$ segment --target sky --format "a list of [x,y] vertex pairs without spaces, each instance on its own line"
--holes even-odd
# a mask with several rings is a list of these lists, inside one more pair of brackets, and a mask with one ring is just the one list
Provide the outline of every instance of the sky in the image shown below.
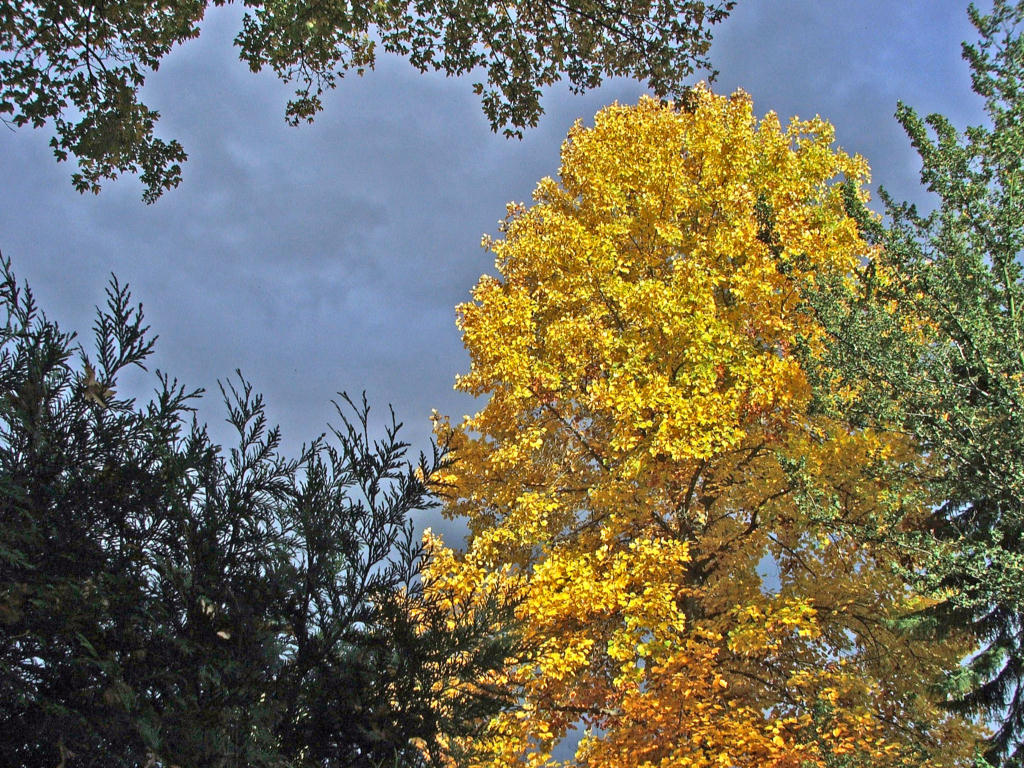
[[[367,76],[348,76],[325,99],[325,110],[312,126],[288,127],[282,116],[291,91],[269,72],[253,75],[230,45],[241,24],[239,7],[211,8],[199,38],[173,51],[146,84],[144,100],[162,113],[158,135],[180,139],[189,155],[181,186],[148,207],[134,178],[108,182],[99,196],[79,195],[69,182],[73,166],[54,162],[45,130],[0,131],[0,248],[50,317],[88,341],[94,313],[111,273],[130,285],[158,339],[149,374],[136,373],[120,383],[120,391],[147,397],[155,386],[154,367],[208,391],[199,413],[216,440],[231,444],[216,383],[239,369],[267,399],[269,419],[281,425],[288,452],[325,430],[338,391],[365,392],[379,417],[393,404],[416,451],[428,445],[432,408],[457,420],[483,405],[453,390],[454,377],[469,367],[453,317],[482,273],[493,271],[492,256],[479,246],[482,234],[495,234],[508,201],[527,201],[539,178],[557,174],[560,146],[574,120],[591,121],[596,111],[611,102],[634,103],[646,90],[641,83],[618,79],[582,96],[572,96],[564,84],[546,90],[541,124],[517,142],[491,132],[471,85],[474,79],[421,75],[402,59],[384,56]],[[836,125],[838,146],[869,159],[874,179],[898,197],[928,204],[918,182],[918,162],[893,114],[900,98],[924,113],[942,112],[960,127],[983,119],[960,53],[960,41],[974,38],[961,0],[741,0],[732,16],[717,28],[711,56],[720,71],[715,91],[747,90],[759,115],[774,109],[781,117],[822,115]],[[430,514],[423,519],[458,544],[461,528]]]

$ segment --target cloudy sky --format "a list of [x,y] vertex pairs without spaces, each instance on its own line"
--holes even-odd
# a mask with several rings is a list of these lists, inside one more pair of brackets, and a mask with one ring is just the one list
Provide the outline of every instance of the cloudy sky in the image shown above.
[[[482,233],[495,233],[507,201],[526,201],[539,178],[557,173],[559,147],[570,125],[614,101],[633,103],[646,89],[633,81],[617,81],[579,98],[556,86],[546,93],[543,122],[520,142],[492,134],[471,88],[471,80],[418,75],[404,60],[384,57],[366,77],[348,77],[325,99],[326,109],[314,125],[289,129],[282,116],[290,91],[270,74],[252,75],[230,47],[240,23],[239,8],[212,9],[199,38],[174,52],[146,86],[145,101],[162,112],[162,136],[179,138],[190,155],[182,185],[150,207],[140,203],[141,186],[131,178],[107,184],[100,196],[80,196],[70,185],[71,166],[54,163],[44,131],[0,131],[0,247],[51,317],[86,336],[111,271],[130,284],[160,340],[151,365],[216,394],[216,382],[239,368],[265,396],[291,450],[321,431],[333,412],[330,401],[338,391],[366,392],[380,413],[393,403],[414,445],[426,446],[431,408],[458,417],[475,409],[474,401],[451,390],[455,375],[466,370],[467,360],[454,324],[454,307],[493,264],[479,245]],[[958,45],[973,35],[961,0],[741,0],[733,16],[718,28],[712,55],[720,71],[717,91],[748,90],[759,113],[826,117],[836,125],[839,145],[870,159],[875,180],[900,197],[926,201],[917,183],[917,160],[892,116],[898,100],[948,115],[960,126],[982,119]],[[217,439],[226,440],[219,395],[208,394],[201,412]],[[122,389],[152,390],[153,377],[122,382]]]

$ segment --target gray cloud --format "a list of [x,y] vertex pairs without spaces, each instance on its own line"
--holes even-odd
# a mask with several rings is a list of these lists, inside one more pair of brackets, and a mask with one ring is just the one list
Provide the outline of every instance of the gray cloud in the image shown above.
[[[564,88],[549,88],[543,122],[520,143],[492,135],[467,80],[417,74],[405,61],[385,56],[366,77],[348,77],[325,99],[326,109],[314,125],[289,129],[282,114],[291,90],[266,73],[254,77],[236,58],[229,42],[237,30],[238,9],[212,9],[201,37],[172,54],[147,85],[147,101],[163,112],[162,134],[179,138],[190,154],[182,186],[148,208],[139,202],[140,187],[132,178],[110,183],[99,197],[80,197],[69,185],[71,168],[54,164],[43,132],[0,132],[0,246],[35,289],[43,306],[64,325],[86,332],[110,271],[131,284],[160,339],[153,364],[216,394],[216,382],[240,367],[262,393],[291,447],[321,432],[337,390],[367,391],[381,416],[392,401],[416,445],[426,445],[432,407],[458,418],[479,405],[452,390],[453,378],[469,364],[454,325],[454,306],[493,263],[478,243],[483,232],[495,233],[507,200],[527,200],[539,177],[557,174],[559,147],[569,126],[615,100],[633,103],[645,88],[619,79],[586,96],[570,96]],[[742,87],[754,95],[757,112],[774,109],[784,116],[821,114],[835,122],[840,145],[870,158],[876,178],[900,196],[920,196],[913,153],[891,116],[900,97],[924,111],[943,111],[961,124],[980,119],[958,43],[971,34],[961,3],[944,0],[846,2],[818,0],[762,2],[746,0],[720,29],[713,52],[722,72],[718,91]],[[218,398],[210,394],[200,414],[226,440]],[[134,375],[125,385],[145,392],[153,379]]]

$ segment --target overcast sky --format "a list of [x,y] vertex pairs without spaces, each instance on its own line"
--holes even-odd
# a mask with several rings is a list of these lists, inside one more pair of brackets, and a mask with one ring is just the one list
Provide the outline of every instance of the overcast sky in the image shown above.
[[[468,360],[454,325],[454,307],[493,263],[479,245],[482,233],[495,233],[507,201],[526,201],[539,178],[557,173],[559,147],[574,119],[591,120],[597,109],[614,101],[633,104],[646,89],[639,83],[619,80],[579,98],[558,86],[546,92],[542,122],[520,142],[491,133],[468,79],[418,75],[404,60],[384,56],[366,77],[350,76],[325,98],[326,110],[312,127],[288,128],[282,114],[291,90],[268,73],[253,75],[237,58],[230,41],[239,29],[239,8],[212,8],[199,38],[173,52],[146,86],[146,103],[162,111],[161,136],[179,138],[189,155],[182,184],[150,207],[140,202],[140,185],[131,178],[108,183],[99,196],[80,196],[70,185],[71,166],[55,164],[45,131],[0,131],[0,247],[50,316],[87,337],[110,272],[131,285],[159,339],[152,365],[208,392],[201,413],[218,439],[227,439],[216,382],[239,368],[267,398],[271,420],[280,423],[291,449],[324,430],[336,391],[366,392],[380,414],[392,402],[416,447],[427,445],[431,408],[458,418],[476,408],[474,401],[451,390],[455,375],[466,370]],[[869,158],[874,177],[899,197],[924,200],[917,182],[917,159],[892,115],[900,98],[924,112],[941,111],[960,126],[982,119],[959,48],[973,33],[960,0],[741,0],[733,15],[718,27],[712,55],[721,73],[715,89],[725,93],[741,87],[752,94],[757,113],[827,117],[837,128],[838,145]],[[143,377],[125,384],[150,391],[156,380]]]

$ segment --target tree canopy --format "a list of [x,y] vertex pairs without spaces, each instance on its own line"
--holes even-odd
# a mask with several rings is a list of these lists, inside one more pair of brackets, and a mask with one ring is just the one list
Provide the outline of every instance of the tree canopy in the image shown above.
[[[419,71],[436,70],[449,75],[484,74],[474,86],[492,128],[516,136],[539,120],[541,89],[567,78],[573,91],[595,88],[604,77],[626,75],[646,81],[657,94],[681,93],[685,79],[698,68],[707,68],[712,26],[727,16],[735,0],[642,0],[626,3],[573,0],[516,0],[496,5],[482,0],[386,0],[382,2],[310,2],[302,0],[269,3],[245,1],[246,13],[235,42],[241,59],[255,72],[269,67],[284,81],[298,83],[295,97],[287,106],[286,119],[293,124],[311,120],[323,108],[322,97],[349,70],[361,74],[374,66],[377,48],[406,57]],[[139,90],[172,48],[197,35],[210,0],[119,0],[60,2],[53,0],[1,0],[0,5],[0,117],[16,125],[44,126],[52,121],[55,134],[50,142],[58,161],[75,157],[79,167],[72,180],[79,191],[99,191],[102,180],[137,172],[145,186],[143,198],[150,203],[178,183],[186,154],[179,142],[156,137],[157,111],[139,101]]]
[[280,455],[280,431],[268,427],[262,400],[244,380],[224,387],[230,422],[238,430],[239,444],[225,456],[191,415],[194,393],[161,373],[155,399],[143,407],[117,396],[117,378],[127,366],[143,366],[154,345],[127,289],[112,281],[106,309],[97,314],[95,358],[37,310],[29,290],[20,288],[5,261],[0,286],[6,322],[0,329],[0,656],[0,762],[8,766],[242,766],[372,768],[437,764],[452,737],[471,735],[479,719],[501,708],[504,698],[469,684],[497,668],[515,642],[495,629],[509,610],[495,603],[471,616],[454,615],[444,589],[423,595],[422,548],[413,535],[410,512],[430,505],[432,477],[450,464],[443,446],[410,467],[394,418],[381,440],[368,436],[368,405],[346,399],[332,440],[316,438],[293,460]]
[[[560,180],[541,180],[532,206],[510,206],[503,237],[491,242],[499,277],[482,277],[458,318],[472,366],[457,388],[488,398],[480,412],[456,427],[439,420],[439,433],[451,437],[458,462],[447,472],[449,514],[466,516],[472,532],[466,554],[447,553],[446,583],[463,591],[493,573],[522,594],[519,616],[539,651],[527,664],[508,664],[504,678],[520,689],[520,710],[496,715],[478,746],[477,766],[542,765],[572,726],[586,729],[572,765],[605,768],[699,766],[967,766],[978,739],[968,722],[943,712],[931,689],[970,647],[959,637],[908,639],[896,627],[928,600],[910,591],[889,564],[906,554],[882,541],[867,543],[812,515],[814,498],[850,525],[871,517],[888,500],[869,468],[881,461],[920,462],[905,437],[856,428],[812,410],[812,389],[797,354],[799,344],[821,349],[824,333],[802,298],[820,279],[849,276],[868,247],[844,207],[842,179],[860,200],[867,164],[832,148],[833,129],[821,119],[781,124],[774,114],[755,119],[750,98],[740,92],[727,99],[699,88],[678,108],[649,99],[599,112],[592,129],[576,124],[563,148]],[[905,520],[922,519],[928,511],[909,497],[903,510]]]

